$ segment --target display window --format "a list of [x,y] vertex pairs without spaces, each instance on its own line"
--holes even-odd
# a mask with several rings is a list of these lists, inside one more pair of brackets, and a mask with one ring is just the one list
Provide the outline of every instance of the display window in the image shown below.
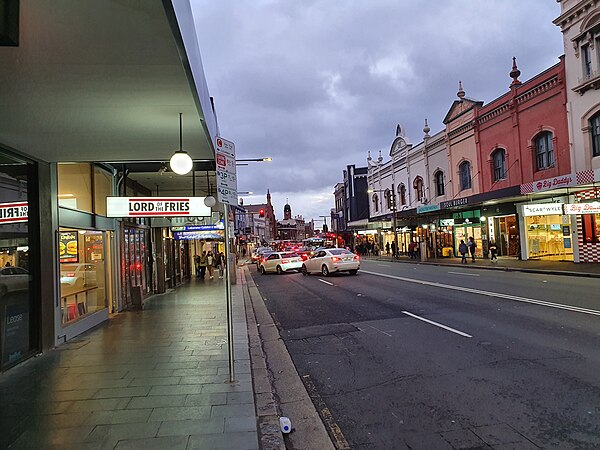
[[588,244],[593,243],[600,243],[600,214],[582,214],[583,236],[583,242]]
[[35,302],[32,287],[33,280],[30,271],[30,237],[28,195],[29,165],[0,154],[0,369],[8,368],[36,351],[38,330],[34,325],[39,312],[39,303]]
[[483,257],[482,231],[479,224],[471,224],[467,225],[454,225],[455,247],[455,253],[458,257],[460,254],[458,250],[461,240],[463,240],[467,244],[469,237],[473,237],[476,244],[476,253],[474,254],[478,257]]
[[557,215],[539,215],[537,216],[525,216],[525,222],[528,258],[546,259],[553,260],[564,260],[573,261],[573,244],[571,238],[571,229],[569,216]]
[[85,316],[107,308],[109,297],[106,285],[109,261],[107,257],[106,232],[102,231],[70,229],[61,227],[59,233],[59,256],[61,303],[61,320],[63,324],[69,324]]

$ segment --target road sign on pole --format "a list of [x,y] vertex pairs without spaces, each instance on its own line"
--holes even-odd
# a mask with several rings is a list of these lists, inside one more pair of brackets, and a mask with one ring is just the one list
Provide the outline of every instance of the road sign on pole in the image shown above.
[[217,190],[218,201],[231,205],[236,205],[238,200],[237,191],[236,161],[235,154],[235,146],[233,142],[217,137],[216,142],[217,143],[215,156],[216,160]]

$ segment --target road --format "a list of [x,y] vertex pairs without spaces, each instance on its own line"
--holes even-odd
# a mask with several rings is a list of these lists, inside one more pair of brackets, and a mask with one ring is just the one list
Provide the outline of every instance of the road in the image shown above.
[[262,276],[252,269],[252,275],[281,333],[297,369],[320,410],[330,414],[343,435],[338,444],[345,439],[352,449],[457,449],[461,448],[526,449],[548,448],[567,449],[600,449],[600,279],[571,277],[375,261],[362,261],[358,276],[342,274],[326,278],[315,275],[305,277],[295,273]]

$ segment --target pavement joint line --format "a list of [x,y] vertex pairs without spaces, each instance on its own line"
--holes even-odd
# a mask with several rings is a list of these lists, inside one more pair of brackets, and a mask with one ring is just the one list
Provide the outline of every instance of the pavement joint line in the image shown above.
[[425,318],[418,316],[407,311],[402,311],[402,313],[417,319],[433,325],[444,329],[446,330],[468,338],[472,338],[473,336],[453,328]]
[[377,328],[371,325],[367,325],[371,328],[381,333],[390,337],[392,337],[392,335]]
[[507,294],[493,292],[458,286],[456,286],[423,280],[419,280],[410,278],[402,277],[363,270],[362,272],[367,274],[389,278],[407,282],[453,290],[506,299],[526,303],[566,310],[586,314],[600,316],[600,310],[596,310],[573,306],[550,302]]
[[321,282],[329,285],[334,286],[334,284],[325,280],[321,279],[317,279]]

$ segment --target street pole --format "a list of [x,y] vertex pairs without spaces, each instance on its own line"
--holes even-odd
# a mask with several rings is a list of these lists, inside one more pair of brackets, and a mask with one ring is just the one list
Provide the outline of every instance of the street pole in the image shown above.
[[392,213],[392,223],[394,235],[394,240],[396,248],[396,258],[400,257],[399,256],[399,247],[397,230],[396,217],[396,197],[395,186],[393,182],[392,185],[392,199],[393,205],[392,203],[393,208]]
[[231,274],[232,258],[230,258],[229,213],[229,206],[227,203],[223,203],[224,211],[224,225],[225,247],[225,258],[226,262],[225,267],[225,282],[227,318],[228,351],[229,371],[229,382],[232,383],[235,381],[234,367],[233,318],[232,301],[231,284],[230,286]]

